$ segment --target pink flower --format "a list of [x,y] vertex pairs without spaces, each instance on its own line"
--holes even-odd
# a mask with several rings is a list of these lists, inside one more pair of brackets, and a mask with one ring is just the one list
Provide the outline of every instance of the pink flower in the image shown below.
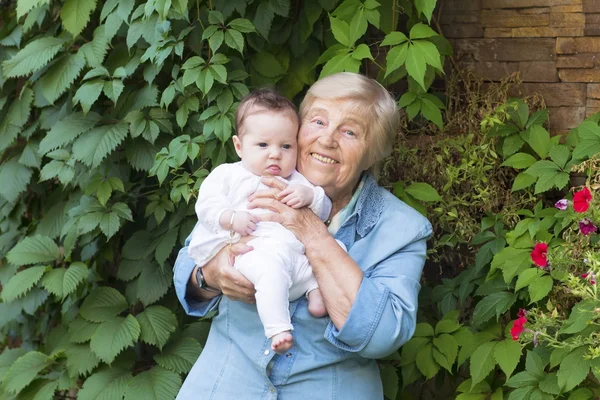
[[524,318],[527,313],[528,312],[524,309],[520,308],[517,315],[518,315],[518,317],[522,318],[523,316]]
[[568,206],[569,202],[569,201],[565,199],[561,199],[555,203],[555,208],[559,209],[560,210],[566,210]]
[[582,213],[587,211],[589,207],[592,197],[591,193],[587,187],[586,187],[581,190],[575,193],[574,192],[573,200],[574,210],[579,213]]
[[537,243],[531,253],[531,258],[534,263],[535,264],[540,267],[546,267],[548,264],[547,257],[548,245],[545,243]]
[[586,236],[597,231],[597,228],[590,219],[586,218],[585,218],[579,222],[579,225],[581,233]]
[[516,320],[515,320],[511,329],[510,332],[513,340],[518,340],[521,333],[525,330],[524,325],[527,321],[527,320],[525,316],[521,316]]
[[596,275],[591,270],[581,275],[581,278],[589,281],[591,285],[596,285],[597,281],[596,280]]

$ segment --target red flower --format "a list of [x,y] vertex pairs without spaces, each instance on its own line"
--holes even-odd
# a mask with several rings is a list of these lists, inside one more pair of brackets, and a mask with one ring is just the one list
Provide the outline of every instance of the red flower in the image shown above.
[[525,309],[520,308],[517,315],[518,315],[518,317],[522,318],[523,316],[524,318],[527,312]]
[[547,267],[548,263],[546,256],[547,256],[548,246],[546,243],[537,243],[531,253],[531,258],[534,263],[535,264],[540,267]]
[[524,324],[527,323],[527,318],[526,320],[525,316],[521,316],[516,320],[515,320],[512,327],[510,331],[512,337],[515,341],[519,339],[520,334],[524,331]]
[[575,193],[573,197],[573,205],[575,212],[582,213],[587,211],[589,207],[592,197],[591,193],[587,187],[586,187],[581,190]]

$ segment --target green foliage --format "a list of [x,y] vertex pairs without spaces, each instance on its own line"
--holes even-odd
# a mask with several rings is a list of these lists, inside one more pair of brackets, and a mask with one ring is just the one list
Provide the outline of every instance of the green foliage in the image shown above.
[[[400,6],[393,1],[323,0],[295,4],[288,1],[234,1],[205,2],[149,0],[15,0],[0,12],[0,129],[0,299],[0,338],[5,349],[0,356],[0,397],[43,398],[74,396],[80,399],[115,398],[172,399],[203,348],[191,331],[206,333],[207,323],[191,325],[176,302],[172,285],[172,267],[178,251],[195,222],[192,204],[199,186],[214,166],[237,159],[230,139],[234,132],[234,114],[240,100],[254,87],[273,85],[297,103],[316,78],[340,71],[367,72],[386,86],[407,79],[409,89],[399,102],[419,124],[430,121],[441,128],[445,103],[438,94],[427,93],[436,76],[442,76],[444,59],[450,54],[448,42],[430,27],[436,0],[411,0]],[[449,371],[458,356],[457,321],[440,323],[429,341],[429,352],[419,354],[419,365],[431,375],[441,368]],[[437,204],[442,198],[432,186],[418,183],[398,188],[414,205],[421,201]],[[9,348],[22,343],[22,350]]]

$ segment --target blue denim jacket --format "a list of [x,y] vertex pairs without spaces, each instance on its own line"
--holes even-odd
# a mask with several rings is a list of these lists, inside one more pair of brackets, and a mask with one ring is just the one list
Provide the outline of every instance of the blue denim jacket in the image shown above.
[[353,213],[341,226],[335,237],[346,245],[349,254],[365,273],[354,303],[342,329],[338,330],[328,317],[316,318],[310,315],[307,308],[307,300],[303,297],[290,304],[291,321],[294,327],[294,345],[288,353],[279,356],[270,349],[271,341],[266,339],[255,305],[250,305],[221,296],[206,302],[199,302],[186,297],[186,286],[195,264],[187,255],[187,246],[181,249],[174,270],[174,281],[177,295],[186,312],[190,315],[202,317],[212,310],[217,309],[205,347],[183,384],[177,399],[236,400],[278,399],[287,400],[383,399],[383,393],[379,370],[375,360],[390,354],[411,338],[415,328],[419,282],[426,255],[426,240],[433,232],[430,223],[420,214],[377,185],[373,177],[367,176]]

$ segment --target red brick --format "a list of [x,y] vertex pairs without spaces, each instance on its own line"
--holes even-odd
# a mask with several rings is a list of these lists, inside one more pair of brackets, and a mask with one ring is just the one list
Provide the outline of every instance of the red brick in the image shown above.
[[484,31],[484,37],[487,38],[503,38],[512,37],[512,29],[510,28],[486,28]]
[[600,13],[600,2],[597,0],[583,0],[583,8],[584,12],[591,13]]
[[559,77],[561,81],[566,82],[582,82],[591,83],[600,82],[600,69],[596,68],[592,69],[563,69],[559,70]]
[[596,54],[576,54],[578,55],[559,56],[557,62],[557,68],[594,68],[596,61]]
[[520,76],[524,82],[558,82],[558,75],[555,61],[530,61],[526,62],[519,62],[519,68]]
[[592,83],[587,85],[587,97],[590,98],[596,99],[600,99],[600,83]]
[[494,81],[499,81],[505,78],[510,75],[519,72],[519,67],[518,63],[510,62],[477,62],[469,64],[467,68],[471,69],[475,75],[483,79]]
[[442,31],[443,35],[447,38],[480,38],[484,36],[484,30],[480,24],[458,24],[455,23],[447,25],[442,25]]
[[573,54],[577,53],[577,50],[575,38],[564,38],[558,37],[556,43],[556,53],[559,54]]
[[586,84],[580,83],[522,83],[511,88],[509,94],[512,96],[529,96],[535,94],[541,95],[544,99],[547,106],[557,107],[562,106],[585,106],[586,100]]
[[482,10],[482,25],[485,27],[510,28],[544,26],[548,26],[550,22],[550,14],[523,14],[513,10]]
[[[553,6],[578,5],[582,5],[582,0],[485,0],[481,0],[481,8],[499,8],[503,9],[508,8],[510,9],[517,8],[544,7]],[[465,3],[467,3],[471,0],[464,0]],[[597,1],[595,0],[583,0],[584,1]]]
[[481,61],[547,61],[556,60],[555,45],[556,39],[545,38],[507,39],[484,39],[480,40],[479,56]]
[[548,107],[550,123],[550,129],[555,132],[558,131],[566,131],[575,127],[585,119],[586,111],[586,107]]
[[583,27],[586,22],[586,18],[585,14],[581,13],[560,13],[552,12],[550,15],[550,26],[559,27]]
[[600,38],[596,37],[579,37],[575,38],[576,48],[577,53],[600,53]]
[[512,33],[513,37],[561,37],[568,36],[566,37],[584,36],[584,30],[583,26],[576,28],[568,27],[570,28],[560,27],[533,27],[513,28]]

